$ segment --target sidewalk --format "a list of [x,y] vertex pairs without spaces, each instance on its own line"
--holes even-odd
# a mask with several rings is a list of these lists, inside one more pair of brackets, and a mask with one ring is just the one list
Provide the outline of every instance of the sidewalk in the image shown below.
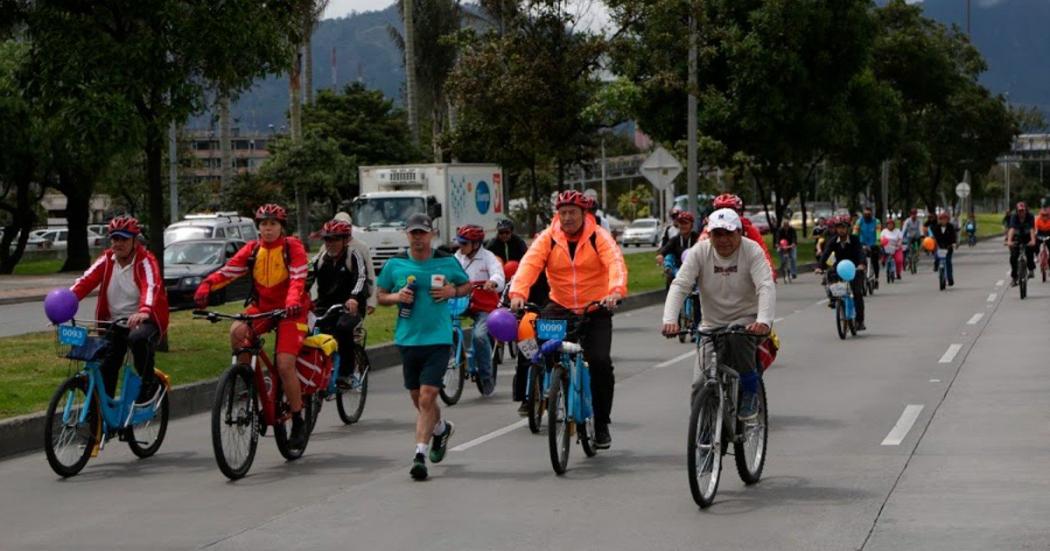
[[0,305],[42,301],[48,292],[55,288],[62,287],[70,287],[79,275],[61,272],[60,274],[40,275],[33,276],[5,275],[0,276]]

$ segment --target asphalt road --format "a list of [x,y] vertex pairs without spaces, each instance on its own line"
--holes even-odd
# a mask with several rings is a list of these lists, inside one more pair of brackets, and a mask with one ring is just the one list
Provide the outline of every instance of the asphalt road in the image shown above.
[[713,508],[699,512],[689,496],[685,467],[685,442],[693,347],[658,337],[659,306],[621,314],[615,320],[614,358],[618,377],[612,448],[589,460],[574,446],[567,475],[555,477],[549,464],[546,437],[529,434],[509,401],[509,378],[504,371],[496,396],[482,400],[470,386],[462,402],[445,413],[457,426],[450,453],[424,484],[409,480],[414,415],[396,369],[376,372],[362,422],[344,428],[328,403],[304,458],[289,464],[280,459],[271,438],[262,439],[251,475],[235,483],[227,482],[214,465],[206,415],[174,421],[158,456],[138,461],[120,442],[114,442],[76,478],[61,481],[48,468],[42,451],[0,462],[0,549],[292,549],[842,549],[1046,549],[1050,542],[1050,380],[1046,373],[1050,286],[1036,283],[1023,303],[1006,282],[1004,251],[990,243],[956,256],[957,286],[941,293],[925,259],[922,273],[881,289],[868,303],[868,332],[840,342],[813,275],[779,287],[776,325],[785,346],[767,377],[771,429],[765,475],[759,484],[745,488],[729,462]]

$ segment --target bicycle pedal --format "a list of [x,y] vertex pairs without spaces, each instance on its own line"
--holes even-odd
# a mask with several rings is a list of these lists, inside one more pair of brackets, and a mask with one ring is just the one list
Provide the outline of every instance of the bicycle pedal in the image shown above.
[[575,436],[576,432],[576,426],[574,422],[569,422],[568,425],[568,433],[570,437]]

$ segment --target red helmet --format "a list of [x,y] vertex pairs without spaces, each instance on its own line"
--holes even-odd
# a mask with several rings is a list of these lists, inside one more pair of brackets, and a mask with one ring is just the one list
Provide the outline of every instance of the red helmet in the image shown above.
[[140,225],[137,219],[131,216],[122,215],[114,218],[108,223],[108,234],[111,236],[115,234],[128,238],[136,236],[141,233]]
[[331,220],[323,225],[321,233],[321,238],[332,237],[350,237],[352,229],[351,225],[341,220]]
[[713,206],[715,209],[728,208],[738,211],[738,212],[744,209],[744,204],[740,197],[736,195],[728,193],[723,193],[714,199]]
[[686,212],[680,212],[675,220],[677,222],[683,222],[691,224],[695,223],[695,218],[692,213]]
[[485,240],[485,232],[483,228],[477,225],[464,225],[457,229],[457,240],[462,243],[471,242],[480,242]]
[[279,205],[271,203],[260,206],[256,211],[254,219],[258,222],[264,220],[275,220],[283,224],[287,221],[287,214],[285,209]]
[[519,266],[519,261],[509,261],[504,264],[503,268],[505,279],[509,281],[513,277],[517,270]]
[[556,202],[555,208],[558,209],[564,206],[576,206],[586,211],[590,208],[591,200],[578,191],[572,190],[567,190],[559,193]]
[[1027,210],[1027,208],[1025,202],[1018,202],[1016,205],[1016,209],[1019,210]]
[[832,219],[831,225],[838,226],[842,225],[847,226],[850,224],[850,217],[847,215],[840,215]]

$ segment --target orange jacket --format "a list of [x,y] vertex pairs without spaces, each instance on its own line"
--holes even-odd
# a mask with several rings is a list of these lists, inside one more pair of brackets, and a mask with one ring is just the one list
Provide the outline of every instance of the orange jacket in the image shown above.
[[562,306],[580,312],[589,302],[600,300],[614,292],[627,296],[627,269],[620,248],[610,233],[596,224],[594,217],[588,214],[585,218],[583,229],[577,241],[575,255],[570,257],[568,244],[570,240],[561,229],[560,221],[556,216],[550,226],[536,237],[520,262],[511,286],[510,296],[527,299],[530,288],[544,269],[549,282],[551,300]]

